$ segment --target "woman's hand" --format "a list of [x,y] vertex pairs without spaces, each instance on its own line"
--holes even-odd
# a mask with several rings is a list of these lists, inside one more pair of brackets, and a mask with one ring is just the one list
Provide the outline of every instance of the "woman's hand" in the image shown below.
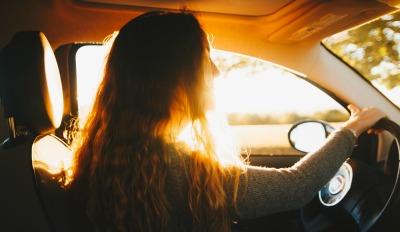
[[343,127],[352,130],[355,134],[356,138],[357,137],[362,133],[368,130],[368,132],[375,132],[370,129],[377,121],[386,116],[383,112],[378,109],[373,107],[365,108],[361,109],[351,104],[346,107],[350,110],[351,114],[350,118],[345,122]]

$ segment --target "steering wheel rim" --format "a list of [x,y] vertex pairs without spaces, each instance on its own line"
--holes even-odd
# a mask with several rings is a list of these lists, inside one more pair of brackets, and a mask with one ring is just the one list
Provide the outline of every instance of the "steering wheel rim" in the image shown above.
[[[350,166],[352,170],[352,177],[353,183],[350,182],[350,188],[345,192],[345,196],[336,203],[332,205],[322,204],[321,191],[319,192],[319,196],[310,203],[301,209],[301,218],[304,226],[307,231],[318,231],[325,230],[324,226],[329,225],[328,221],[332,220],[332,215],[338,216],[338,212],[348,214],[339,216],[347,217],[355,223],[355,227],[360,231],[368,231],[374,226],[391,213],[393,206],[400,200],[400,167],[399,163],[400,157],[400,126],[385,117],[377,123],[373,128],[385,130],[392,134],[397,146],[397,154],[396,159],[392,160],[388,159],[384,162],[397,162],[395,174],[391,177],[385,176],[377,170],[373,170],[361,161],[352,158],[351,156],[344,166]],[[380,201],[383,194],[383,202],[376,203],[376,196]],[[392,183],[386,183],[390,177]],[[330,182],[321,189],[326,189]],[[338,193],[336,191],[331,195],[333,196]],[[391,186],[388,192],[386,188]],[[377,188],[382,186],[385,188]]]

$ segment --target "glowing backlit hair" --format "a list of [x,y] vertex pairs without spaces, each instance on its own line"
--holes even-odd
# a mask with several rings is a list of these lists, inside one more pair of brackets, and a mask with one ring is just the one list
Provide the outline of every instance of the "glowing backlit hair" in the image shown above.
[[[99,231],[159,231],[165,229],[172,208],[165,192],[165,186],[170,160],[167,148],[177,143],[180,134],[188,123],[192,129],[191,135],[198,149],[189,149],[179,155],[180,159],[188,161],[182,169],[187,186],[187,206],[191,214],[193,231],[229,231],[231,220],[230,208],[235,205],[238,182],[241,169],[235,166],[224,167],[217,155],[216,143],[206,116],[206,106],[204,67],[208,45],[207,38],[198,21],[191,13],[185,12],[174,13],[160,12],[150,12],[139,16],[125,24],[115,38],[108,56],[103,79],[98,91],[93,108],[84,127],[77,138],[73,171],[73,180],[69,187],[73,191],[86,193],[87,215]],[[232,194],[227,194],[224,185],[228,178],[233,180]]]

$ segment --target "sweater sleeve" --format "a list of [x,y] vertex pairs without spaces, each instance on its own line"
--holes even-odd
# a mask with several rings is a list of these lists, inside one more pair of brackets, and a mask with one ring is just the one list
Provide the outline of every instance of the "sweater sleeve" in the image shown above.
[[255,218],[278,212],[297,209],[308,203],[315,195],[334,175],[347,158],[351,152],[355,142],[355,138],[352,132],[347,129],[341,129],[331,134],[323,146],[316,151],[306,155],[299,161],[291,167],[278,169],[252,166],[247,166],[247,171],[240,176],[239,185],[236,216],[240,219],[246,219]]

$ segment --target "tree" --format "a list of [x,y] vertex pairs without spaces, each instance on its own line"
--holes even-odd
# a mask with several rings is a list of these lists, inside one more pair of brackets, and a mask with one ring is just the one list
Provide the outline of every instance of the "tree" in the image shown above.
[[400,12],[382,17],[374,21],[353,29],[339,33],[324,40],[323,42],[327,47],[341,58],[347,63],[358,71],[366,78],[370,81],[383,85],[386,89],[390,90],[400,84],[400,63],[399,59],[400,43]]

